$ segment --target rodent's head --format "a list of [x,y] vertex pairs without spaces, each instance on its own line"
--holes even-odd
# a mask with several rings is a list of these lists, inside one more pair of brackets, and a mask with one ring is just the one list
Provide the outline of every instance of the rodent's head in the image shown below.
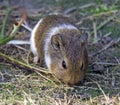
[[88,57],[86,47],[87,34],[81,35],[67,35],[57,34],[53,36],[52,35],[51,42],[51,46],[49,50],[50,52],[51,58],[52,58],[50,67],[51,71],[57,78],[65,83],[66,83],[71,86],[76,84],[80,82],[84,77],[87,69],[88,63]]

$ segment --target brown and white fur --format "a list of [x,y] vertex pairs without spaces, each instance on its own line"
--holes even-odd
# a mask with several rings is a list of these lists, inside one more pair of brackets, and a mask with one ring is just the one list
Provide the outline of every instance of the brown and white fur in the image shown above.
[[60,80],[67,84],[72,85],[76,84],[81,80],[84,78],[87,69],[88,63],[88,57],[86,47],[87,34],[82,34],[76,26],[66,17],[58,15],[51,15],[47,16],[38,22],[36,26],[34,28],[31,34],[30,42],[31,46],[31,51],[33,52],[34,56],[37,56],[37,58],[40,58],[40,64],[43,65],[45,64],[51,72],[52,73]]

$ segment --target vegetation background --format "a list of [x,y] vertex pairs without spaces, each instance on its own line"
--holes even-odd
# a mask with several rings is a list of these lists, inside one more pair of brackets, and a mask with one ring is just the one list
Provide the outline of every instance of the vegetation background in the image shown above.
[[[0,105],[120,105],[120,0],[18,0],[0,0],[0,61]],[[37,65],[31,62],[30,52],[28,44],[22,45],[18,45],[6,44],[9,40],[13,39],[17,40],[21,40],[28,41],[30,36],[30,31],[39,20],[40,19],[49,14],[60,14],[69,16],[73,19],[75,23],[79,28],[79,29],[87,31],[89,35],[88,43],[89,65],[87,74],[83,83],[78,86],[70,87],[66,85],[61,83],[49,74],[45,68],[41,68]],[[27,13],[27,18],[25,23],[21,27],[17,24],[16,26],[14,21],[20,21],[21,17],[21,13],[18,9],[14,8],[15,9],[9,9],[16,6],[24,6]],[[31,27],[31,29],[28,28]]]

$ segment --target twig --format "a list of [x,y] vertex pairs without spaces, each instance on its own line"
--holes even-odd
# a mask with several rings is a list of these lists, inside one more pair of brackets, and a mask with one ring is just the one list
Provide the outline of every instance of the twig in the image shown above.
[[17,47],[17,48],[26,52],[29,52],[29,50],[24,48],[24,47],[17,45],[14,46]]
[[107,103],[109,102],[109,98],[108,98],[103,90],[100,85],[100,83],[99,85],[96,81],[95,83],[96,83],[98,87],[101,91],[105,98]]
[[120,65],[120,64],[116,63],[112,63],[104,62],[95,62],[90,65],[90,66],[94,64],[103,65],[108,65],[115,66]]
[[109,98],[108,98],[103,90],[98,82],[93,80],[94,79],[88,78],[95,83],[95,85],[96,83],[98,87],[101,91],[104,96],[107,103],[109,102]]
[[[102,28],[103,27],[112,20],[113,20],[115,16],[111,17],[110,18],[106,20],[97,27],[96,26],[96,30],[98,30]],[[94,34],[94,31],[93,31],[89,33],[92,34],[90,35]]]
[[[55,84],[53,85],[57,85],[53,82],[55,81],[53,81],[41,74],[42,73],[46,74],[50,74],[52,73],[47,70],[43,68],[40,68],[40,69],[25,63],[17,60],[4,54],[0,52],[0,56],[1,56],[7,59],[8,60],[9,60],[13,63],[17,64],[26,68],[28,68],[34,71],[39,75],[45,79],[53,83]],[[41,72],[41,73],[40,74],[40,72]],[[54,76],[53,75],[53,77],[54,77]]]
[[93,22],[93,26],[94,34],[94,42],[95,44],[98,40],[97,35],[97,31],[96,22]]
[[78,9],[83,9],[88,8],[95,5],[95,3],[91,3],[89,4],[88,4],[81,6],[77,8],[78,7],[73,7],[69,8],[64,11],[64,14],[67,15],[72,12],[76,11]]
[[[45,79],[53,83],[55,84],[53,85],[57,85],[53,82],[55,81],[53,81],[41,74],[42,73],[47,74],[51,74],[51,73],[43,68],[38,69],[38,68],[35,67],[22,62],[15,59],[4,54],[0,52],[0,56],[1,56],[7,59],[8,60],[9,60],[13,63],[15,63],[26,68],[28,68],[34,71],[39,75]],[[41,73],[40,74],[40,72],[41,72]]]
[[93,17],[103,16],[107,16],[113,14],[115,14],[119,11],[117,10],[113,10],[106,12],[102,12],[98,14],[94,14]]
[[116,56],[115,58],[118,63],[119,66],[120,64],[119,58],[118,60]]
[[55,82],[48,78],[43,75],[37,71],[35,71],[36,73],[48,81],[49,81],[53,83],[55,84],[53,85],[58,85],[56,84],[55,83]]
[[115,41],[111,40],[113,41],[111,41],[104,47],[100,50],[91,56],[95,56],[100,53],[107,49],[115,44],[117,44],[120,40],[120,38],[119,38]]
[[21,26],[26,19],[27,15],[26,10],[25,12],[25,8],[21,7],[19,7],[19,11],[20,11],[22,15],[21,19],[18,23],[18,26]]
[[97,41],[97,42],[103,38],[110,36],[112,32],[110,32],[104,35],[103,36],[102,38],[98,38]]
[[72,12],[76,11],[77,8],[75,7],[71,7],[73,8],[68,8],[68,9],[64,11],[64,15],[67,15]]
[[[94,14],[85,18],[86,19],[90,19],[100,16],[108,16],[110,14],[114,13],[114,14],[118,12],[118,10],[112,10],[114,11],[102,12],[98,14],[99,13],[95,14]],[[118,15],[118,14],[117,13],[117,15]]]
[[9,60],[13,63],[17,64],[30,69],[36,71],[41,72],[46,74],[50,74],[51,73],[43,68],[37,68],[33,66],[29,65],[28,65],[25,63],[15,59],[11,57],[0,52],[0,56],[7,59],[8,60]]
[[[98,14],[94,14],[94,15],[82,18],[80,22],[77,22],[77,25],[81,24],[84,20],[90,19],[90,20],[95,18],[95,17],[107,15],[111,13],[115,13],[114,14],[118,11],[113,10],[115,11],[105,12]],[[107,20],[106,20],[97,27],[97,31],[98,30],[100,29],[112,20],[113,20],[115,16],[114,16],[112,17],[111,17]],[[93,35],[94,33],[94,31],[91,31],[90,35]]]
[[111,32],[106,33],[108,34],[103,35],[104,38],[109,36],[113,33]]
[[21,25],[26,29],[31,32],[32,30],[30,27],[24,24]]
[[30,45],[30,41],[18,40],[12,40],[7,43],[8,44],[19,45],[23,45],[27,44]]
[[98,54],[102,52],[108,48],[110,47],[113,42],[113,39],[112,41],[107,44],[109,45],[107,45],[100,50],[93,54],[92,57],[97,55]]
[[86,4],[84,5],[79,7],[79,9],[83,9],[88,8],[92,6],[95,6],[95,3],[88,3],[90,4]]

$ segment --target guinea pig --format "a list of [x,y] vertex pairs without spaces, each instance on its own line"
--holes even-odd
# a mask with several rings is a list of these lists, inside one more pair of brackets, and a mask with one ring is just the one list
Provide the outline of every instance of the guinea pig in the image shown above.
[[87,35],[86,33],[82,33],[71,21],[72,20],[67,17],[59,15],[48,15],[39,21],[35,26],[31,34],[30,43],[31,50],[35,57],[40,58],[40,65],[46,65],[48,69],[51,73],[61,81],[67,84],[72,86],[80,82],[84,77],[87,70],[88,64],[88,56],[86,47],[87,39]]

